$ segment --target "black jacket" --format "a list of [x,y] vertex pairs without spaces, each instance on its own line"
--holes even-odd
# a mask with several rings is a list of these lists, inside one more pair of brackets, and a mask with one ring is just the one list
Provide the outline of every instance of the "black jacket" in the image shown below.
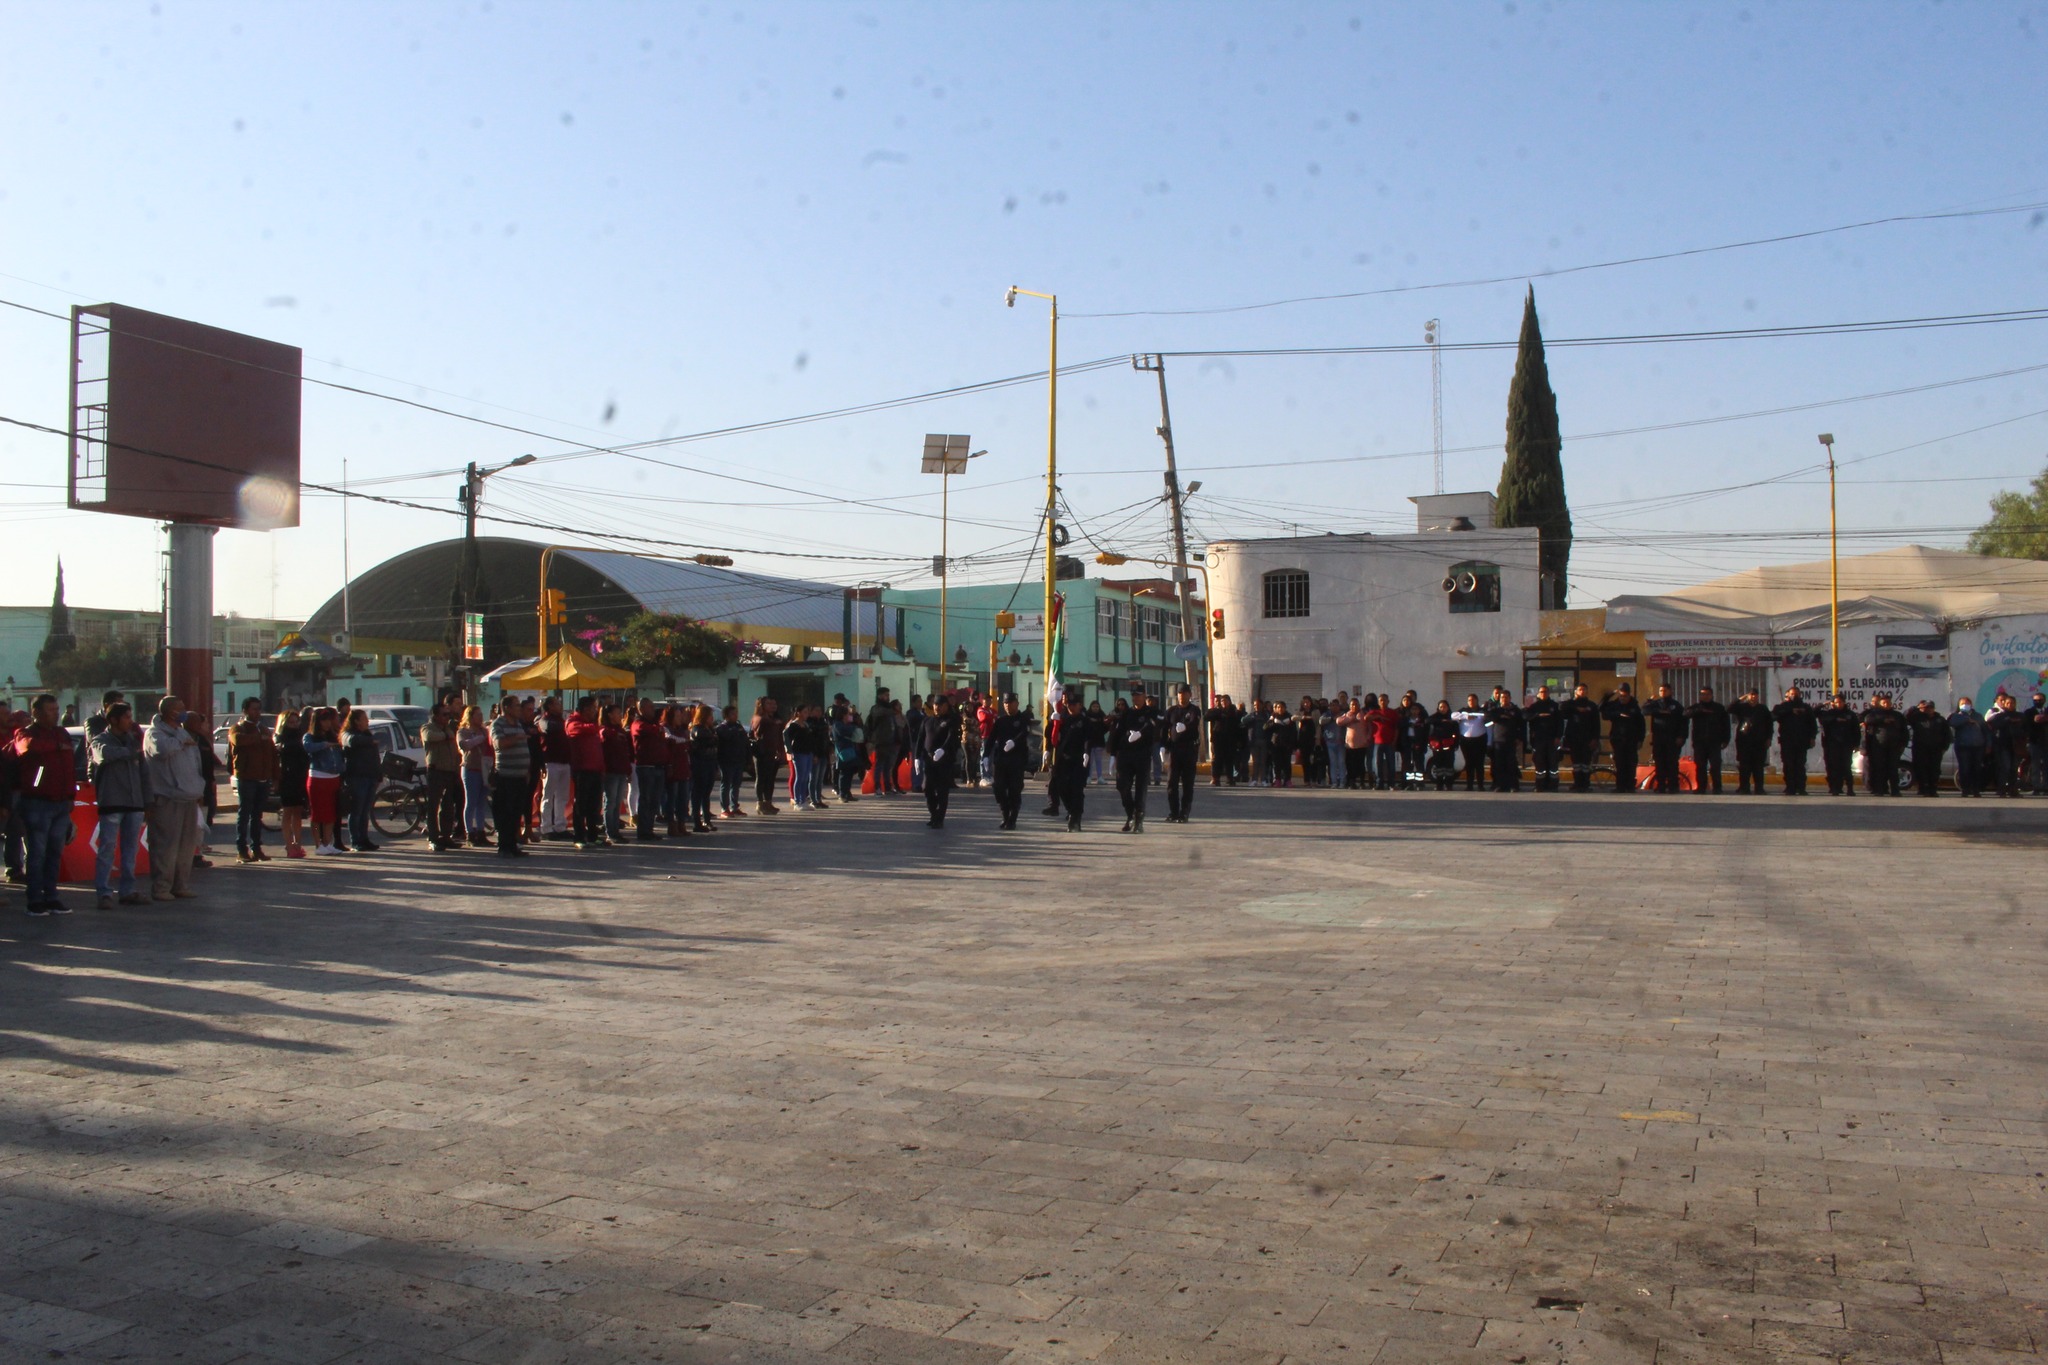
[[1691,739],[1695,749],[1704,752],[1718,751],[1726,747],[1731,734],[1731,723],[1729,709],[1717,701],[1698,702],[1687,709],[1686,714],[1689,724]]
[[1776,725],[1781,751],[1802,754],[1811,749],[1818,733],[1819,723],[1815,707],[1803,700],[1781,702],[1771,713]]
[[1738,701],[1726,708],[1738,749],[1757,751],[1767,748],[1773,731],[1772,711],[1761,702]]
[[1029,756],[1030,717],[1021,711],[1017,715],[997,714],[991,724],[990,733],[984,747],[993,765],[1005,768],[1022,768],[1027,764]]
[[1052,764],[1056,772],[1070,778],[1077,777],[1086,772],[1096,728],[1087,714],[1063,713],[1055,716],[1053,723],[1053,747]]
[[1641,707],[1653,741],[1683,743],[1688,736],[1689,724],[1686,708],[1674,698],[1654,698]]
[[1522,711],[1529,741],[1533,745],[1557,742],[1562,734],[1563,722],[1562,709],[1555,699],[1538,697]]
[[1493,747],[1502,748],[1521,743],[1523,735],[1523,714],[1520,707],[1511,702],[1494,702],[1486,705],[1485,710],[1488,744]]
[[1199,708],[1191,704],[1186,706],[1178,705],[1167,708],[1163,716],[1160,734],[1163,742],[1178,753],[1191,754],[1198,751],[1203,712]]
[[1118,766],[1144,765],[1149,769],[1152,753],[1160,739],[1160,716],[1153,708],[1130,708],[1113,719],[1107,739],[1107,748]]
[[1608,720],[1610,727],[1609,736],[1612,747],[1618,751],[1639,751],[1645,732],[1644,715],[1638,702],[1631,696],[1610,698],[1601,707],[1602,714]]
[[915,751],[929,769],[934,768],[953,769],[960,762],[960,718],[956,712],[943,715],[925,713],[918,728]]
[[1602,715],[1600,704],[1589,697],[1573,697],[1560,704],[1563,738],[1568,745],[1598,742]]
[[1848,705],[1837,707],[1830,703],[1814,708],[1823,748],[1854,750],[1860,742],[1862,730],[1860,716]]
[[744,764],[752,755],[751,737],[746,726],[736,719],[721,722],[715,729],[716,756],[719,764]]
[[1938,759],[1947,749],[1952,739],[1952,730],[1946,718],[1938,712],[1923,712],[1916,709],[1905,714],[1916,759]]
[[1905,751],[1910,735],[1904,713],[1893,708],[1873,706],[1865,710],[1861,718],[1864,752],[1879,753],[1895,757]]

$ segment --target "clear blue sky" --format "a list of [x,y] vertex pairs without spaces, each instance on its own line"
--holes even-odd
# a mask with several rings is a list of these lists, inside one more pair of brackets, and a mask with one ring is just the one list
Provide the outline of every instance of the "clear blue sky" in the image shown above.
[[[50,308],[111,299],[303,345],[310,376],[360,384],[553,434],[553,443],[314,388],[304,410],[307,478],[391,478],[523,453],[708,430],[1022,373],[1044,364],[1043,308],[1002,308],[1010,283],[1058,291],[1069,313],[1200,307],[1495,275],[1532,277],[1550,337],[1860,320],[2048,305],[2048,222],[2026,214],[1913,224],[1544,280],[1544,270],[1902,214],[2048,200],[2042,97],[2048,5],[398,4],[8,3],[0,4],[0,297]],[[1629,544],[1647,531],[1807,532],[1825,524],[1824,488],[1803,480],[1674,508],[1630,502],[1811,465],[1829,429],[1845,461],[2019,417],[2018,421],[1855,465],[1843,489],[1844,524],[1942,543],[2044,463],[2048,371],[1811,412],[1599,440],[1570,437],[1869,393],[2048,362],[2048,323],[1830,338],[1551,352],[1578,522],[1575,603],[1823,551],[1808,539]],[[491,505],[518,515],[704,543],[876,557],[741,562],[820,578],[912,582],[937,544],[936,489],[915,471],[924,431],[966,431],[991,452],[955,490],[954,553],[987,552],[962,578],[1014,579],[1039,506],[1044,390],[1028,387],[656,452],[696,473],[598,455],[494,479]],[[1171,361],[1175,425],[1198,530],[1212,535],[1399,526],[1431,475],[1429,392],[1426,356]],[[1215,316],[1069,320],[1063,359],[1157,350],[1415,342],[1433,315],[1453,342],[1513,338],[1522,281]],[[150,525],[60,511],[62,442],[0,427],[8,602],[42,601],[60,550],[76,604],[149,605],[157,595]],[[1080,519],[1122,550],[1164,549],[1152,381],[1113,367],[1062,384],[1062,483]],[[221,537],[219,603],[252,614],[304,614],[339,584],[336,500],[311,498],[301,530]],[[1511,353],[1446,356],[1445,440],[1451,488],[1494,486]],[[64,426],[64,327],[0,307],[0,414]],[[454,529],[453,517],[357,505],[350,546],[355,568]],[[449,506],[456,480],[445,474],[377,490]]]

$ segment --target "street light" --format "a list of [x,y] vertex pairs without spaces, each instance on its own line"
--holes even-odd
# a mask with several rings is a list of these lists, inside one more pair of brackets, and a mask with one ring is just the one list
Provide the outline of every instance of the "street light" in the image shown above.
[[1045,513],[1045,531],[1046,535],[1042,619],[1046,635],[1044,646],[1047,657],[1042,703],[1045,721],[1049,726],[1052,716],[1050,693],[1054,602],[1057,567],[1056,517],[1057,509],[1057,461],[1056,457],[1058,312],[1056,294],[1028,290],[1012,285],[1006,295],[1006,306],[1014,307],[1019,294],[1048,301],[1050,313],[1050,345],[1048,375],[1047,483]]
[[935,567],[941,579],[941,614],[939,648],[941,690],[945,688],[945,673],[950,656],[948,648],[949,512],[949,485],[951,476],[965,472],[969,461],[988,453],[984,450],[969,453],[970,438],[965,435],[927,434],[924,439],[921,472],[928,474],[937,473],[942,477],[942,549]]
[[499,466],[485,468],[473,461],[467,463],[464,482],[458,492],[458,499],[465,516],[464,539],[458,574],[457,592],[461,618],[454,636],[450,659],[450,680],[460,673],[465,659],[469,617],[473,614],[475,593],[479,571],[479,559],[476,542],[478,512],[484,482],[495,474],[536,462],[538,456],[527,452]]
[[1836,509],[1836,466],[1833,451],[1834,437],[1832,433],[1821,433],[1818,438],[1827,450],[1829,485],[1830,543],[1830,606],[1831,640],[1830,663],[1832,683],[1831,694],[1840,694],[1841,688],[1839,625],[1839,594]]

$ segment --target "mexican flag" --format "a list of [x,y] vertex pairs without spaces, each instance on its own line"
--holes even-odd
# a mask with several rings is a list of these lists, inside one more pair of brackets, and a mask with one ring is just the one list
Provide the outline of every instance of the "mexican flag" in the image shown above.
[[1053,598],[1052,616],[1047,628],[1047,651],[1046,704],[1049,711],[1058,706],[1062,695],[1064,667],[1065,629],[1064,625],[1065,603],[1063,594],[1056,593]]

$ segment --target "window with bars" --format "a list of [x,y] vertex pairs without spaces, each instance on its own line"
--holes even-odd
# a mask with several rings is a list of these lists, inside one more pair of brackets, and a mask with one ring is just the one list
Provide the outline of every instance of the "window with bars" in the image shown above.
[[1263,576],[1263,617],[1268,618],[1287,618],[1306,617],[1310,615],[1310,600],[1309,577],[1306,571],[1294,569],[1268,571]]

